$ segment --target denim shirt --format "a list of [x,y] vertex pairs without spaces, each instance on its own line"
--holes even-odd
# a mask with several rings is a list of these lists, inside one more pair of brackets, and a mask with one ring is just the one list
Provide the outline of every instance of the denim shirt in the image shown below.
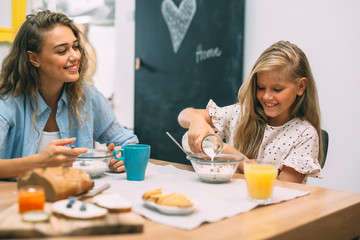
[[[116,147],[132,143],[138,143],[138,138],[133,134],[121,126],[117,119],[106,98],[99,92],[95,86],[84,85],[84,91],[86,95],[85,112],[80,103],[79,108],[80,114],[86,117],[86,120],[80,117],[82,123],[76,124],[75,117],[71,115],[73,121],[69,121],[68,106],[69,101],[64,90],[57,106],[56,121],[57,122],[61,138],[69,138],[76,137],[77,139],[72,146],[79,147],[93,148],[93,141],[107,144],[114,143]],[[37,129],[34,127],[33,118],[33,114],[35,110],[35,101],[31,96],[23,95],[14,98],[10,96],[4,99],[0,99],[0,159],[7,159],[28,156],[36,153],[36,150],[39,143],[40,137],[51,113],[51,109],[48,107],[39,93],[37,93],[38,105],[35,121]],[[7,96],[0,96],[3,98]]]

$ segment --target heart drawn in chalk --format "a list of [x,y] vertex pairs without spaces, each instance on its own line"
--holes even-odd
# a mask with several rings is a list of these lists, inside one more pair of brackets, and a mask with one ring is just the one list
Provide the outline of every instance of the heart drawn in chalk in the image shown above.
[[161,11],[164,19],[168,27],[173,47],[174,53],[177,53],[192,21],[194,15],[196,11],[196,0],[183,0],[180,4],[178,8],[172,0],[163,0],[161,7]]

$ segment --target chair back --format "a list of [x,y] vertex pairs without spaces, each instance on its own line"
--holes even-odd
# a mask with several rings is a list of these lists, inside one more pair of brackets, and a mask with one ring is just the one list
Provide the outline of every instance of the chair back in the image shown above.
[[329,135],[327,131],[322,129],[321,130],[322,137],[323,149],[323,157],[322,161],[320,165],[321,165],[321,169],[322,168],[324,167],[327,155],[328,149]]

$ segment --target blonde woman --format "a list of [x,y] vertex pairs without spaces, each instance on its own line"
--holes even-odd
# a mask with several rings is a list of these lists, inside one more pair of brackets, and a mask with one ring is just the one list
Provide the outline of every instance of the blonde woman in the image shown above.
[[[181,126],[189,129],[188,136],[188,142],[193,152],[200,152],[200,142],[207,133],[216,133],[224,139],[225,143],[223,153],[239,154],[249,159],[260,158],[272,159],[277,165],[279,170],[278,180],[282,180],[301,183],[306,181],[307,177],[321,177],[321,168],[319,162],[322,157],[322,147],[320,121],[320,113],[317,92],[314,80],[307,57],[302,50],[292,43],[285,41],[279,41],[264,51],[255,63],[249,76],[240,89],[237,103],[229,106],[219,107],[210,99],[206,109],[185,108],[179,115],[178,120]],[[243,172],[243,163],[238,166]]]
[[[3,61],[0,76],[0,159],[21,159],[28,170],[37,166],[68,165],[76,159],[78,155],[93,147],[94,141],[107,144],[110,148],[138,142],[137,137],[122,127],[118,121],[106,98],[92,84],[92,79],[84,77],[88,66],[87,55],[81,40],[81,35],[79,30],[73,22],[64,14],[47,11],[43,11],[36,14],[30,14],[19,30],[8,55]],[[111,163],[109,167],[116,171],[124,171],[123,162],[117,161]],[[18,175],[20,172],[14,172],[7,175]],[[69,148],[69,144],[76,148]]]

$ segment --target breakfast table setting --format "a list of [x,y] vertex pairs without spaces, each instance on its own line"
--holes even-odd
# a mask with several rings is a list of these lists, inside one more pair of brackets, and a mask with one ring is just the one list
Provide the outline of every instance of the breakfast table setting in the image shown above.
[[[198,166],[194,165],[194,161],[190,161],[191,165],[147,158],[143,178],[132,180],[137,177],[130,170],[123,173],[115,173],[108,170],[92,178],[93,184],[92,190],[101,189],[96,196],[89,197],[84,201],[88,208],[94,204],[97,197],[104,196],[118,196],[117,200],[129,204],[128,211],[112,211],[109,207],[107,215],[88,219],[73,219],[57,215],[53,206],[62,200],[66,206],[71,202],[68,198],[58,201],[45,203],[44,210],[49,216],[48,222],[27,222],[23,220],[18,212],[18,191],[16,182],[0,181],[0,189],[4,198],[0,202],[0,238],[18,238],[85,239],[94,238],[101,235],[101,239],[114,238],[153,239],[157,237],[161,239],[205,239],[231,239],[239,237],[243,239],[303,239],[305,235],[312,239],[319,237],[330,236],[335,239],[339,237],[355,237],[360,235],[359,223],[360,215],[360,194],[345,192],[299,184],[283,182],[275,180],[271,200],[265,203],[256,202],[249,198],[246,180],[243,174],[233,171],[228,179],[218,178],[209,179],[200,174]],[[191,206],[183,207],[162,205],[144,198],[146,193],[160,190],[163,195],[178,194],[184,197],[191,202]],[[216,163],[223,164],[219,159],[214,159],[210,166],[216,169],[216,176],[222,173],[222,165],[215,166]],[[332,227],[330,231],[316,231],[316,227]],[[348,223],[346,233],[341,230]],[[207,164],[209,160],[196,159]],[[346,218],[346,221],[338,221],[339,217]],[[132,154],[124,152],[124,157]],[[79,200],[75,199],[74,207]],[[124,159],[125,167],[128,160]],[[86,215],[86,211],[79,214]],[[238,162],[243,160],[233,160]]]
[[[225,183],[212,183],[204,182],[199,178],[195,172],[177,169],[176,167],[170,165],[164,166],[149,163],[147,169],[145,181],[126,181],[126,174],[117,174],[107,173],[105,177],[95,180],[95,186],[99,186],[108,183],[112,186],[108,191],[122,195],[132,202],[134,211],[152,221],[185,230],[191,230],[199,227],[202,223],[209,222],[216,222],[229,217],[252,210],[260,204],[248,201],[247,194],[246,183],[244,179],[233,179]],[[161,209],[155,209],[148,207],[141,197],[145,192],[157,188],[161,188],[163,192],[169,193],[176,192],[180,193],[188,197],[195,203],[191,208],[191,212],[182,213],[181,208],[178,212],[169,213]],[[310,193],[309,191],[300,191],[276,186],[274,189],[272,204],[304,196]]]

